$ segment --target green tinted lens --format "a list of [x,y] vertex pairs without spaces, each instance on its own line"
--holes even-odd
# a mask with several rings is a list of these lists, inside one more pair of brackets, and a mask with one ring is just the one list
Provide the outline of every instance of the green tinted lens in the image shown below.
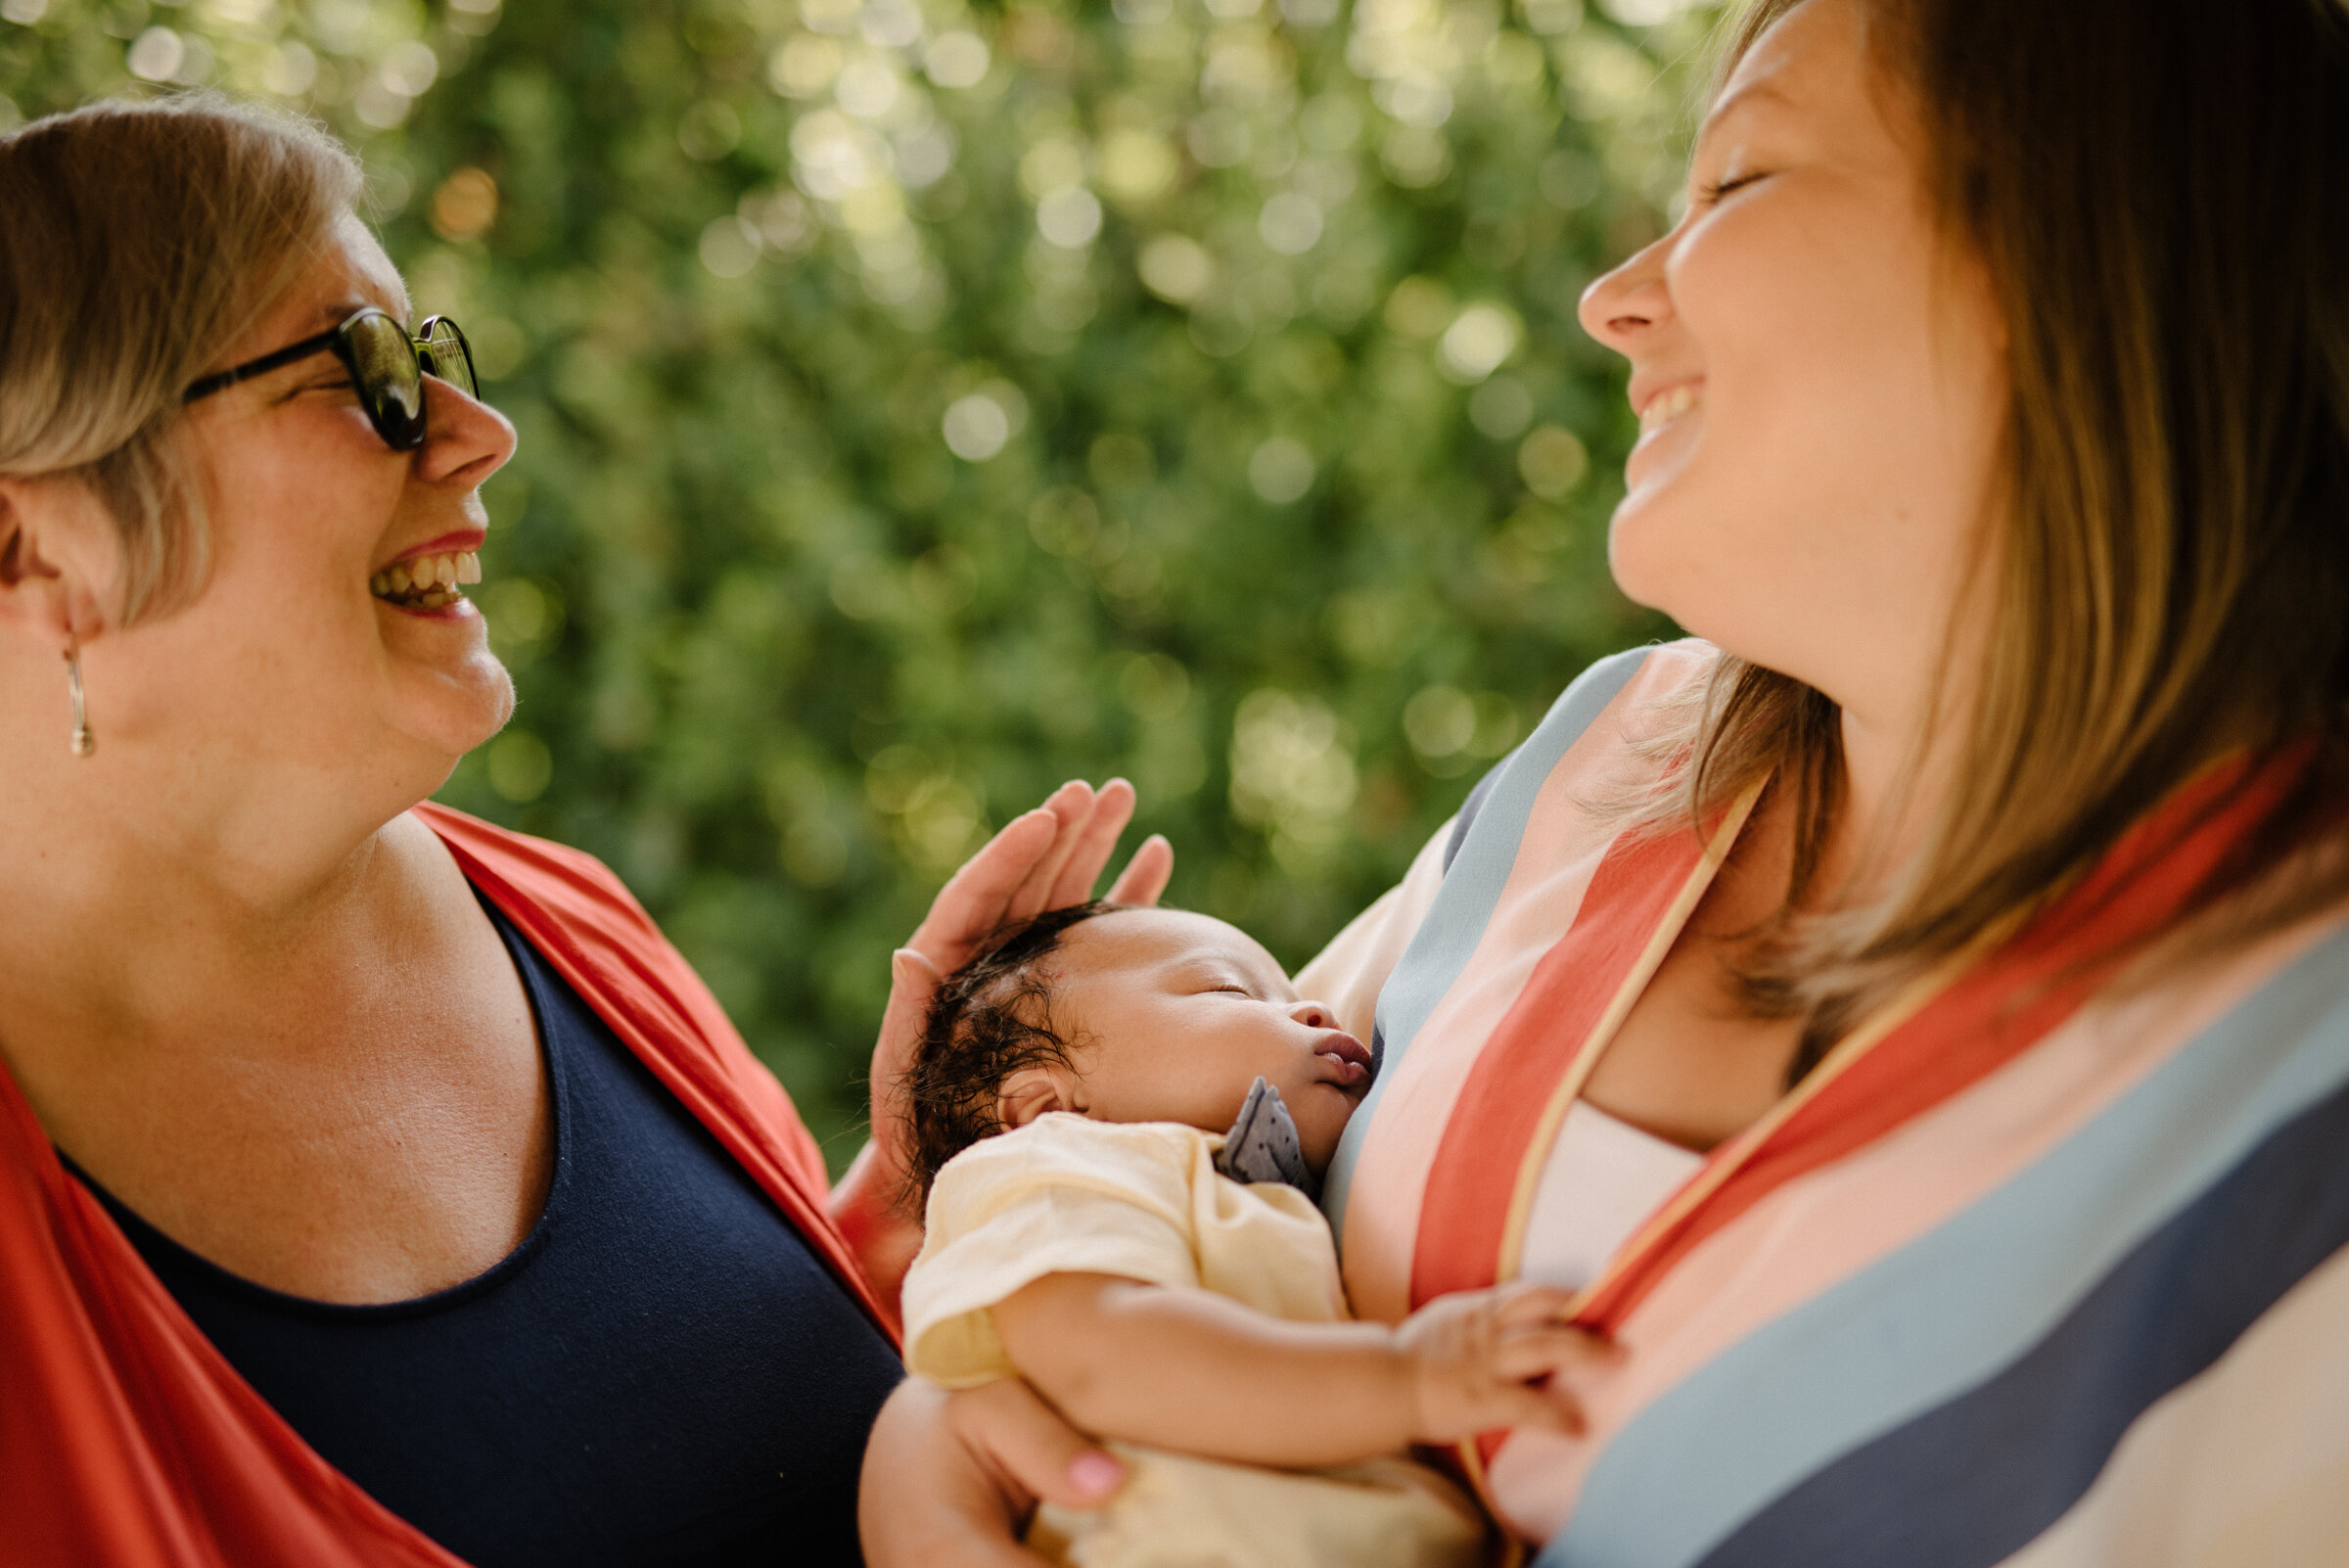
[[426,323],[422,346],[427,368],[433,375],[478,399],[479,392],[467,342],[455,323],[445,318],[436,317]]
[[363,403],[380,433],[396,449],[409,449],[420,443],[424,426],[424,399],[418,356],[404,328],[386,314],[370,311],[345,324],[343,335]]

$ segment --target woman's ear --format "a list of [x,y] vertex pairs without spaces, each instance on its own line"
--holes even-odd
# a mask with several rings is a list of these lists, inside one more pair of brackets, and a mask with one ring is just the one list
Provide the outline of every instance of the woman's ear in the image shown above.
[[1049,1111],[1082,1111],[1075,1086],[1074,1074],[1060,1066],[1039,1064],[1019,1068],[1007,1078],[998,1093],[997,1123],[1007,1130],[1025,1127]]
[[80,482],[50,476],[31,478],[0,475],[0,627],[26,634],[61,650],[76,638],[86,642],[105,628],[98,582],[111,578],[118,548],[101,503]]

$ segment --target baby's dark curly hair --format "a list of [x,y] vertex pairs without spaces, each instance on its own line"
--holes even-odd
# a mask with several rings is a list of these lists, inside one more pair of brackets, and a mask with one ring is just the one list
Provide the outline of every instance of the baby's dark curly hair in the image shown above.
[[1004,1131],[997,1113],[1001,1085],[1020,1069],[1040,1064],[1068,1064],[1075,1043],[1053,1023],[1051,990],[1041,962],[1057,949],[1066,931],[1087,920],[1131,906],[1097,900],[1046,912],[994,933],[976,956],[944,981],[932,999],[913,1063],[898,1088],[908,1129],[908,1176],[917,1200],[925,1199],[938,1171],[956,1154],[984,1138]]

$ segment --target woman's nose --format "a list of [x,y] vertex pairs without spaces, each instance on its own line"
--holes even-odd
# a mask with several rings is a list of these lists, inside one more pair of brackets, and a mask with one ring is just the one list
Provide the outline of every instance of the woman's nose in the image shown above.
[[1673,309],[1664,269],[1670,236],[1654,242],[1589,286],[1578,303],[1578,316],[1586,331],[1600,344],[1630,357],[1653,331],[1673,318]]
[[518,439],[514,427],[500,412],[438,378],[427,375],[423,381],[426,403],[426,440],[416,454],[417,476],[432,484],[460,481],[470,486],[477,486],[513,457]]

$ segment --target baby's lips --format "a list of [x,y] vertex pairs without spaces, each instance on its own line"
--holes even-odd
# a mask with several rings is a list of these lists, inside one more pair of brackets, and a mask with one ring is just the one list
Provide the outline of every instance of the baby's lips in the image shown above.
[[1315,1053],[1331,1061],[1339,1071],[1339,1083],[1344,1086],[1354,1086],[1367,1081],[1370,1075],[1372,1058],[1367,1048],[1354,1037],[1343,1032],[1332,1032],[1315,1046]]

